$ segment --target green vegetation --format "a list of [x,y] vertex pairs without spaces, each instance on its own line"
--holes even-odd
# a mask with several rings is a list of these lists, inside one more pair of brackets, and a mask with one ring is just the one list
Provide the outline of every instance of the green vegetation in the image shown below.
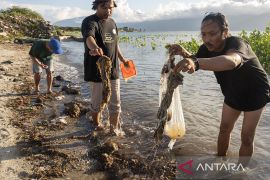
[[1,10],[0,12],[0,16],[6,17],[4,16],[11,16],[16,17],[23,16],[27,17],[31,19],[44,20],[42,16],[38,13],[27,8],[23,8],[16,6],[12,6],[14,7],[9,8],[6,10]]
[[81,37],[81,28],[79,27],[61,27],[55,26],[55,30],[57,35],[62,36],[70,36],[77,37],[77,38]]
[[248,34],[245,30],[240,33],[240,37],[241,37],[250,43],[251,46],[253,50],[258,57],[262,65],[267,72],[270,73],[270,26],[269,26],[265,28],[265,31],[263,31],[255,30]]
[[150,35],[144,34],[139,34],[132,36],[131,36],[128,34],[122,35],[120,34],[119,38],[119,42],[122,43],[126,43],[131,44],[135,47],[140,48],[150,46],[152,50],[156,50],[157,47],[165,45],[165,39],[169,36],[166,34],[158,34],[154,35],[148,34]]
[[201,43],[201,42],[196,41],[196,39],[192,38],[191,41],[184,41],[180,40],[177,44],[181,45],[182,46],[188,51],[193,54],[196,54],[198,50]]
[[38,13],[26,8],[23,8],[15,6],[2,11],[1,9],[0,14],[0,41],[12,41],[17,38],[25,38],[23,37],[32,38],[49,38],[53,32],[53,26],[48,23],[50,22],[45,21],[42,16]]

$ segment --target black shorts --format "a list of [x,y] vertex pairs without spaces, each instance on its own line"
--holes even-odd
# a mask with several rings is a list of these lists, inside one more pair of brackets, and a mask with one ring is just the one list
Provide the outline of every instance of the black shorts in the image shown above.
[[224,104],[225,102],[226,104],[234,109],[241,111],[254,111],[263,108],[266,104],[270,102],[270,97],[269,93],[265,93],[263,94],[254,94],[246,96],[240,95],[236,97],[230,96],[226,96],[224,100]]

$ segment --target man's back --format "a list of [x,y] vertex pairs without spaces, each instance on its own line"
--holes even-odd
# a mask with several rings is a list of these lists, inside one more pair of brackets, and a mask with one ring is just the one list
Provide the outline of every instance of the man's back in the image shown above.
[[47,41],[38,41],[34,42],[30,50],[29,55],[30,55],[37,58],[41,61],[44,62],[44,61],[52,59],[51,54],[52,56],[52,52],[47,49],[46,46]]

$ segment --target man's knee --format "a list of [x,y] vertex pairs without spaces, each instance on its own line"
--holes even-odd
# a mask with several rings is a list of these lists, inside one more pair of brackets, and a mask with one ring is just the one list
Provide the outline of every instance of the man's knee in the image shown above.
[[230,134],[233,128],[233,127],[234,126],[229,123],[221,123],[220,128],[220,134]]

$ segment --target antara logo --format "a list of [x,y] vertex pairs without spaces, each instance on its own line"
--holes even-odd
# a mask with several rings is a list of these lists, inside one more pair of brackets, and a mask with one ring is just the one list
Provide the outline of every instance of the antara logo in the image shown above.
[[193,172],[189,170],[184,168],[187,164],[191,170],[192,168],[192,166],[193,160],[190,160],[184,163],[179,165],[178,168],[182,171],[188,174],[193,175]]
[[[240,163],[220,163],[199,163],[195,169],[195,171],[244,171],[244,168],[242,164]],[[190,160],[184,163],[179,165],[178,168],[180,170],[187,174],[191,175],[195,174],[190,170],[192,170],[193,164],[193,160]],[[189,167],[186,167],[187,166]]]
[[233,163],[227,163],[229,164],[221,163],[213,163],[207,164],[209,163],[203,163],[205,164],[200,163],[197,167],[196,171],[200,170],[205,171],[244,171],[244,168],[240,162],[239,164]]

